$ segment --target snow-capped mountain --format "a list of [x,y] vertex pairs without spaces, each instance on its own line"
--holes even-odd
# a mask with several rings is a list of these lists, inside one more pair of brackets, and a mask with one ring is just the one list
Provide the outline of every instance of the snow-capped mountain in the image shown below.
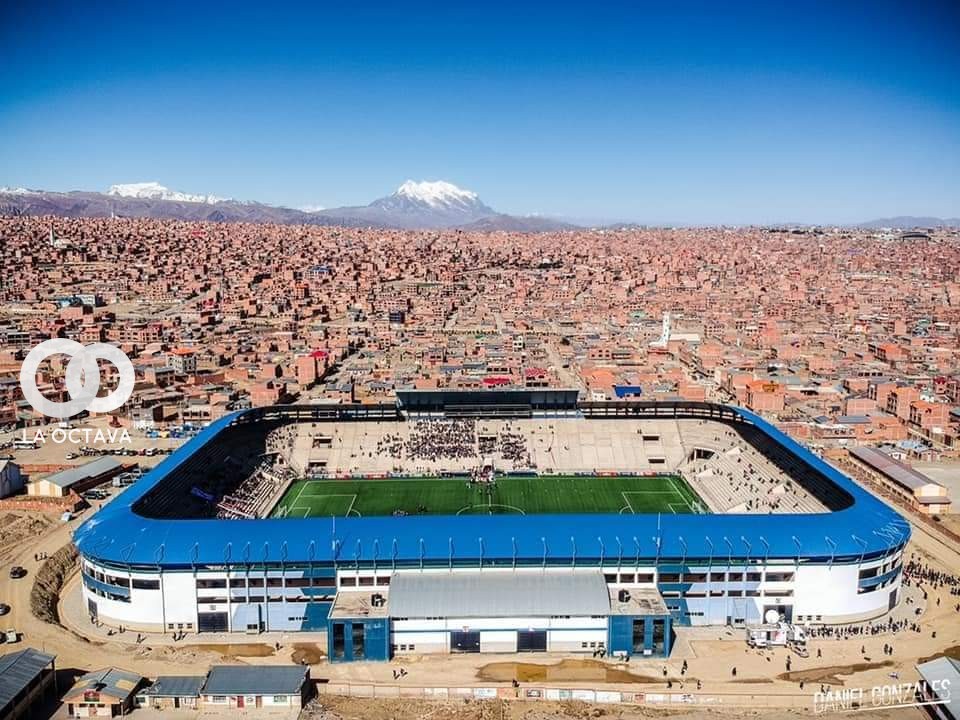
[[567,229],[574,226],[547,218],[529,217],[522,218],[501,214],[483,203],[476,193],[444,181],[418,182],[407,180],[393,193],[364,206],[327,209],[316,205],[293,208],[174,191],[156,182],[111,185],[107,193],[81,191],[59,192],[18,188],[0,188],[0,215],[55,215],[69,217],[135,217],[223,222],[254,222],[359,227],[418,229],[460,228],[479,231],[541,232]]
[[172,190],[156,182],[139,182],[141,183],[115,184],[107,190],[107,195],[120,197],[179,202],[187,202],[209,204],[214,204],[230,200],[212,195],[202,195],[186,193]]
[[375,200],[366,206],[337,208],[325,210],[324,214],[333,217],[348,217],[365,219],[377,224],[405,228],[441,228],[465,225],[497,214],[495,210],[484,204],[476,193],[444,181],[417,181],[407,180],[392,194]]

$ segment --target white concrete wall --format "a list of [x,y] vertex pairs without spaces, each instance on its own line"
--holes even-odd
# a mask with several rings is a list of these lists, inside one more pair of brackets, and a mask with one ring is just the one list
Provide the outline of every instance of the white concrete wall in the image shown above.
[[480,651],[483,653],[511,653],[517,651],[517,631],[513,630],[507,631],[480,631]]
[[[547,637],[547,651],[578,652],[591,652],[597,648],[590,648],[590,643],[595,643],[598,648],[602,642],[605,646],[607,638],[607,630],[605,626],[603,629],[587,630],[549,630]],[[587,642],[587,648],[583,647],[583,642]]]

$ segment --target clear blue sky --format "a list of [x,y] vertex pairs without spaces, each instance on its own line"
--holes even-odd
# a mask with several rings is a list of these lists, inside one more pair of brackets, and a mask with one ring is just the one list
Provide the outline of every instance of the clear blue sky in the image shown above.
[[855,221],[896,214],[960,216],[960,6],[959,2],[807,1],[578,3],[343,3],[185,3],[165,2],[7,3],[0,21],[0,184],[49,189],[106,189],[111,183],[156,180],[171,188],[295,206],[361,204],[388,193],[406,179],[445,179],[478,192],[487,203],[505,212],[662,222]]

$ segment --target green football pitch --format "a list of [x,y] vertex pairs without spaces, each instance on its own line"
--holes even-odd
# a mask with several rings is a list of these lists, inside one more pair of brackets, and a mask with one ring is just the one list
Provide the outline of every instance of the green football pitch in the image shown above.
[[445,515],[474,514],[670,513],[706,513],[705,505],[684,480],[675,475],[637,477],[619,476],[508,476],[498,478],[494,486],[468,483],[465,478],[435,478],[336,480],[299,480],[291,486],[274,509],[272,516],[296,518],[342,516],[388,516],[396,513]]

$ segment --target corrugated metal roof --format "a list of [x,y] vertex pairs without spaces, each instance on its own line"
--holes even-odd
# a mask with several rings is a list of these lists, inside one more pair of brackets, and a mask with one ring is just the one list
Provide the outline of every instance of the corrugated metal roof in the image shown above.
[[960,661],[944,656],[915,666],[917,670],[927,685],[939,699],[947,699],[950,706],[950,688],[960,686]]
[[22,690],[54,660],[55,656],[30,648],[0,656],[0,710],[4,707]]
[[141,691],[138,695],[157,697],[198,697],[207,676],[160,676],[151,686]]
[[869,447],[856,447],[851,450],[852,455],[905,488],[912,490],[916,490],[927,485],[940,485],[933,480],[923,474],[880,451]]
[[43,479],[60,487],[67,488],[85,479],[102,475],[108,472],[119,469],[122,465],[119,461],[112,457],[101,457],[83,465],[61,471]]
[[203,689],[204,695],[282,695],[299,694],[309,672],[308,667],[293,665],[287,666],[212,666]]
[[96,690],[111,697],[124,698],[132,694],[143,680],[142,676],[131,672],[115,668],[107,668],[88,673],[79,678],[66,696],[72,698],[88,690]]
[[534,572],[423,573],[417,572],[397,572],[391,580],[388,602],[391,617],[546,617],[554,615],[588,616],[609,614],[610,606],[606,584],[600,572]]

